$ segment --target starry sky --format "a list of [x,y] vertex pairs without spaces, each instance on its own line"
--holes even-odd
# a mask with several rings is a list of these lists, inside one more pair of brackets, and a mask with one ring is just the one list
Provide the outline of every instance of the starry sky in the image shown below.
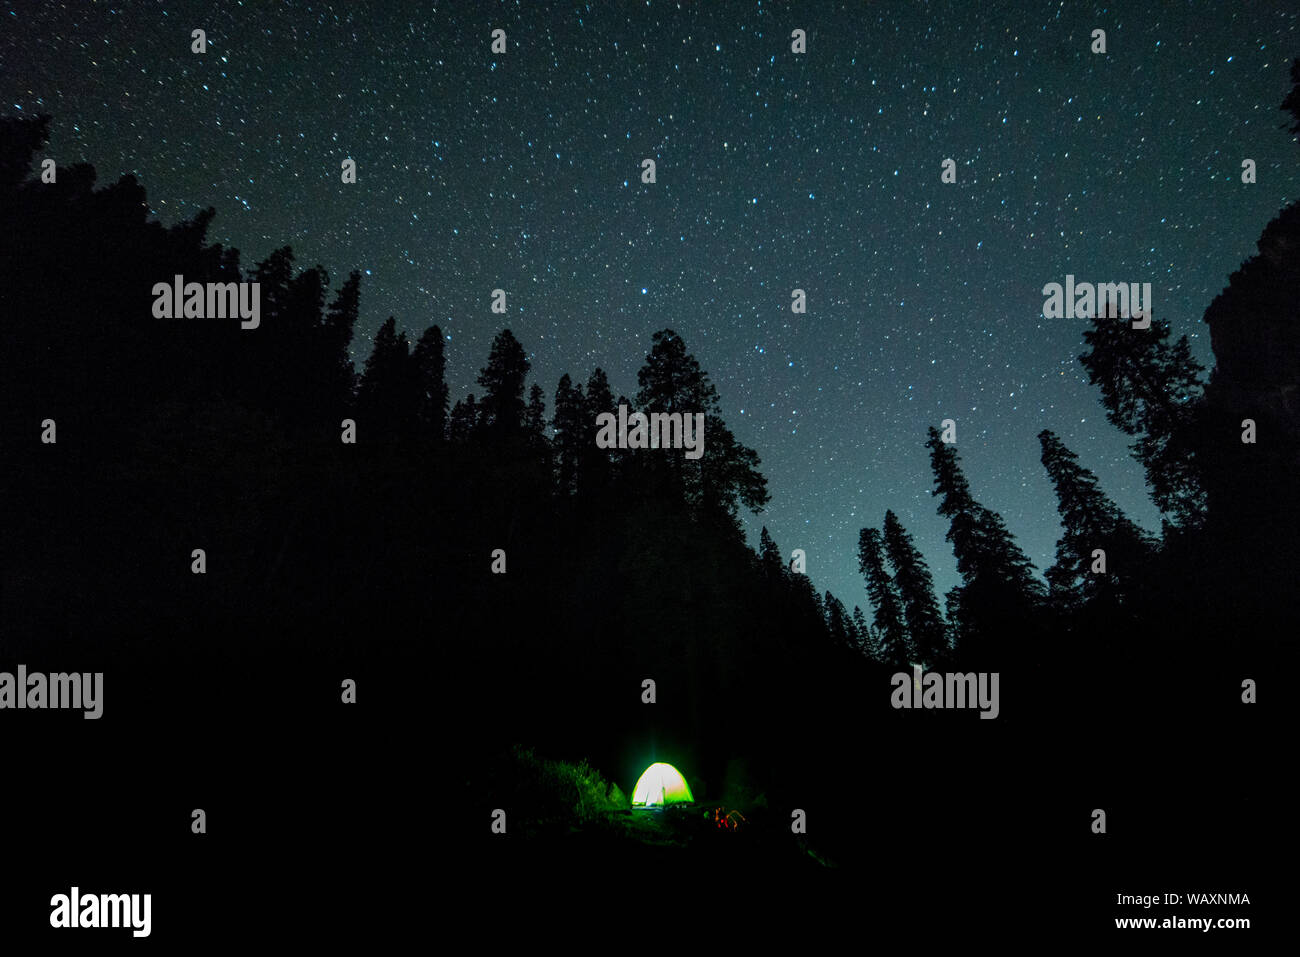
[[[893,508],[927,557],[941,593],[958,582],[923,445],[927,426],[955,418],[959,450],[976,498],[1001,513],[1041,572],[1050,564],[1059,532],[1055,498],[1039,460],[1038,431],[1054,429],[1138,523],[1159,528],[1140,473],[1077,362],[1084,321],[1044,319],[1042,287],[1050,281],[1152,282],[1154,309],[1210,363],[1208,334],[1199,318],[1268,222],[1297,193],[1295,145],[1279,110],[1300,45],[1299,12],[1276,3],[759,2],[322,2],[9,2],[0,8],[0,104],[6,113],[54,115],[48,154],[60,164],[94,162],[103,186],[130,172],[147,188],[153,214],[168,226],[212,205],[219,211],[208,238],[240,249],[246,267],[290,243],[301,267],[324,264],[336,289],[352,268],[363,271],[362,313],[353,355],[359,367],[380,324],[391,314],[412,340],[434,322],[446,333],[452,401],[473,390],[494,334],[507,324],[526,347],[550,408],[559,376],[605,368],[615,394],[631,395],[654,330],[673,327],[717,384],[727,425],[760,455],[773,499],[765,513],[745,520],[752,544],[765,523],[784,552],[803,547],[814,584],[871,613],[856,562],[857,533]],[[508,316],[489,312],[492,289],[507,291]],[[340,183],[342,159],[357,160],[357,184]],[[1241,183],[1241,159],[1256,160],[1258,183]],[[205,29],[209,52],[192,54],[190,31]],[[657,184],[640,183],[642,159],[656,160]],[[791,313],[792,289],[807,291],[808,313]],[[957,183],[940,183],[942,160],[956,160]],[[1095,28],[1106,30],[1107,54],[1089,52]],[[507,53],[490,52],[493,29],[506,30]],[[807,31],[807,53],[791,53],[793,29]]]

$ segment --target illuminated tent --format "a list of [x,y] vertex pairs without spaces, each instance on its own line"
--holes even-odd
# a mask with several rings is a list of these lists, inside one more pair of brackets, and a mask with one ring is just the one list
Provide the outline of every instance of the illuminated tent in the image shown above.
[[672,804],[693,802],[693,797],[685,780],[679,771],[668,763],[654,763],[640,777],[635,787],[632,798],[632,805],[657,807]]

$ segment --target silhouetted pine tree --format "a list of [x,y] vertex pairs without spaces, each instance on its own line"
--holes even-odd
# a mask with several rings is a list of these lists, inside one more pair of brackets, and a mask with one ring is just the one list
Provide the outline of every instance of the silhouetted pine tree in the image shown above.
[[449,439],[454,442],[461,443],[467,443],[474,437],[478,430],[479,412],[474,393],[469,393],[465,399],[457,401],[449,416]]
[[900,599],[916,661],[929,669],[946,658],[949,650],[946,626],[941,614],[929,569],[911,536],[903,527],[893,511],[886,511],[884,523],[884,543],[889,562],[894,570],[893,581]]
[[703,505],[707,513],[725,515],[730,525],[738,530],[735,517],[740,505],[755,513],[761,512],[770,499],[766,479],[759,470],[760,458],[755,450],[740,443],[719,416],[706,419],[706,433],[705,454],[698,462],[699,490],[698,499]]
[[765,526],[761,529],[758,555],[760,566],[771,587],[778,588],[784,580],[786,572],[785,565],[779,550]]
[[[675,413],[684,417],[699,412],[706,413],[706,438],[712,438],[708,433],[708,418],[717,413],[717,393],[695,358],[687,352],[683,340],[669,329],[654,333],[651,349],[638,373],[637,410],[648,416],[654,412]],[[682,452],[662,452],[656,455],[640,457],[636,462],[653,483],[656,494],[672,500],[684,502],[694,497],[695,488],[688,491],[686,484],[687,466]]]
[[878,635],[876,654],[881,662],[893,667],[906,667],[913,657],[904,624],[902,604],[893,581],[885,569],[883,541],[880,532],[873,528],[862,528],[858,547],[859,567],[866,581],[866,587],[874,609],[873,621]]
[[578,445],[578,486],[582,493],[588,496],[602,494],[609,488],[613,474],[614,452],[597,448],[595,441],[597,416],[602,413],[618,413],[606,374],[602,369],[596,368],[589,378],[586,389],[582,418],[577,427],[584,437]]
[[810,631],[817,626],[824,627],[825,610],[822,597],[817,591],[808,575],[801,573],[790,573],[786,580],[789,597],[789,621],[801,623],[801,627]]
[[416,381],[418,433],[428,441],[438,444],[445,440],[447,426],[449,391],[445,378],[446,365],[445,342],[439,326],[433,324],[422,334],[412,353],[413,370]]
[[548,478],[550,477],[550,444],[546,434],[547,423],[543,389],[535,382],[530,389],[524,420],[524,432],[535,451],[540,455]]
[[823,603],[826,615],[826,627],[832,642],[835,646],[856,650],[852,627],[852,621],[843,603],[828,590],[825,594]]
[[591,426],[594,434],[594,415],[603,412],[617,412],[606,373],[599,366],[592,373],[588,381],[586,391],[588,407],[588,413],[593,419]]
[[868,657],[874,657],[873,635],[860,606],[855,605],[852,614],[852,620],[857,648],[861,653]]
[[[1042,461],[1055,490],[1064,532],[1057,545],[1055,562],[1046,574],[1053,603],[1066,608],[1103,596],[1112,601],[1124,601],[1140,586],[1144,575],[1150,572],[1149,562],[1155,546],[1142,530],[1126,517],[1100,488],[1095,474],[1079,465],[1077,455],[1067,448],[1053,432],[1044,429],[1038,436],[1042,447]],[[1092,572],[1096,548],[1105,552],[1106,570],[1103,575]]]
[[1130,322],[1096,316],[1083,336],[1090,350],[1079,357],[1093,384],[1099,386],[1108,421],[1136,439],[1132,446],[1134,457],[1143,465],[1154,502],[1174,527],[1193,528],[1203,521],[1206,504],[1198,452],[1197,426],[1203,392],[1202,368],[1192,357],[1186,335],[1171,344],[1169,323],[1152,318],[1149,330],[1132,329]]
[[1024,650],[1009,646],[1030,633],[1045,589],[1032,573],[1033,566],[1011,536],[1000,516],[979,504],[972,496],[955,448],[943,442],[937,429],[930,427],[927,440],[936,487],[933,494],[943,496],[937,512],[951,521],[947,539],[952,545],[963,584],[949,594],[949,623],[953,630],[953,652],[963,662],[988,665]]
[[767,502],[766,480],[758,471],[759,459],[756,452],[738,443],[722,419],[716,390],[696,359],[687,352],[682,339],[669,329],[654,333],[651,350],[638,373],[637,409],[647,414],[658,412],[705,415],[704,455],[696,460],[687,460],[684,453],[660,453],[643,466],[669,497],[681,497],[703,515],[724,516],[739,534],[734,518],[740,505],[758,513]]
[[488,434],[498,437],[517,435],[523,430],[525,407],[524,394],[526,377],[531,366],[522,346],[508,328],[494,338],[487,364],[481,371],[477,380],[484,392],[480,400],[480,412],[481,424]]
[[283,322],[287,314],[290,295],[289,287],[293,277],[294,254],[291,247],[286,245],[272,251],[266,259],[256,265],[253,270],[253,280],[261,283],[260,294],[261,323],[272,329]]
[[556,389],[553,421],[557,490],[561,496],[573,495],[577,488],[578,468],[584,444],[590,439],[594,447],[594,436],[588,434],[586,427],[586,408],[581,386],[574,386],[570,377],[566,372],[561,378]]
[[358,378],[349,351],[359,313],[360,285],[360,273],[354,269],[338,291],[326,312],[323,337],[325,359],[321,369],[323,397],[322,404],[325,412],[331,420],[337,419],[353,404]]
[[266,331],[266,339],[260,344],[273,350],[278,393],[275,398],[275,412],[279,414],[282,426],[290,431],[317,431],[316,415],[321,397],[319,375],[329,337],[323,313],[328,285],[328,273],[319,265],[302,272],[290,281],[285,315],[279,325],[259,326],[258,332]]
[[415,408],[412,370],[410,366],[409,346],[405,333],[396,331],[395,318],[390,316],[376,334],[373,349],[365,364],[358,392],[358,427],[359,441],[367,441],[368,436],[379,439],[396,440],[411,434]]
[[285,368],[293,361],[288,355],[291,292],[290,285],[293,279],[294,257],[291,247],[287,245],[274,250],[252,269],[251,281],[258,282],[260,289],[260,323],[257,340],[247,354],[242,370],[244,375],[243,394],[262,410],[284,417],[284,376],[293,374]]

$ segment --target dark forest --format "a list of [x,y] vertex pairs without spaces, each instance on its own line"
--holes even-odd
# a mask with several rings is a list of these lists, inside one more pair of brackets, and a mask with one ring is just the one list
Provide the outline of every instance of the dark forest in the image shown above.
[[[476,393],[449,395],[444,332],[412,315],[389,318],[358,369],[349,356],[365,282],[297,261],[288,245],[252,265],[206,237],[216,209],[166,229],[148,216],[144,183],[97,184],[93,166],[64,166],[45,184],[37,165],[50,117],[0,120],[0,670],[103,671],[104,719],[13,713],[4,732],[8,833],[38,867],[93,883],[175,875],[179,890],[158,929],[204,918],[182,891],[239,878],[252,898],[382,911],[399,873],[459,883],[449,901],[562,901],[576,908],[636,881],[751,902],[778,888],[912,913],[921,886],[932,914],[989,908],[1096,912],[1121,884],[1234,886],[1277,863],[1285,740],[1280,732],[1300,575],[1300,203],[1281,210],[1205,312],[1215,363],[1205,370],[1163,319],[1141,334],[1099,308],[1077,349],[1107,421],[1128,436],[1164,525],[1153,535],[1125,516],[1084,462],[1050,429],[1038,436],[1064,530],[1051,568],[1035,569],[940,427],[918,435],[962,583],[938,595],[924,557],[888,502],[853,543],[864,586],[857,596],[823,593],[766,531],[752,550],[738,518],[770,501],[761,453],[739,442],[722,419],[716,386],[669,321],[647,342],[636,382],[611,381],[601,368],[573,368],[557,384],[534,381],[522,335],[502,327],[483,360]],[[746,827],[669,841],[639,837],[622,813],[638,774],[654,760],[680,767],[700,804],[741,810]],[[704,411],[708,451],[700,458],[597,446],[595,418],[623,406],[642,412]],[[999,673],[999,716],[891,707],[891,675],[924,669]],[[152,318],[150,288],[179,274],[189,283],[259,282],[261,324]],[[224,835],[193,850],[188,817],[198,806]],[[14,890],[23,908],[46,908],[48,881]],[[1108,844],[1088,832],[1093,808],[1109,809]],[[508,809],[509,842],[489,830],[495,808]],[[1300,84],[1283,107],[1300,132]],[[806,811],[807,833],[790,833],[791,809]],[[1242,705],[1245,680],[1259,683],[1258,705]],[[356,706],[340,704],[343,681],[355,681]]]

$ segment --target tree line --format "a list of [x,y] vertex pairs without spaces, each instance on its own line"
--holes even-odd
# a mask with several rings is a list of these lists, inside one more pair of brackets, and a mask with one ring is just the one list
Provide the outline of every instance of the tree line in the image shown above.
[[[741,508],[759,513],[770,499],[759,456],[727,428],[711,378],[671,328],[653,335],[632,396],[618,395],[600,367],[581,380],[566,373],[548,399],[512,330],[497,333],[472,393],[452,401],[446,381],[447,339],[436,324],[411,341],[390,316],[359,371],[350,358],[362,288],[355,270],[333,291],[323,266],[299,269],[287,245],[245,270],[238,251],[206,241],[214,209],[168,228],[150,220],[144,190],[130,175],[100,190],[87,163],[59,169],[54,184],[31,179],[32,160],[49,136],[49,117],[0,119],[0,521],[0,610],[10,651],[132,657],[144,667],[179,658],[429,665],[474,712],[467,735],[484,748],[524,739],[548,753],[589,756],[618,777],[635,740],[688,751],[697,767],[720,767],[731,754],[751,755],[760,777],[784,766],[834,790],[827,757],[869,713],[888,710],[887,674],[906,665],[1106,676],[1115,668],[1270,659],[1282,643],[1297,566],[1300,445],[1300,203],[1284,208],[1205,314],[1216,362],[1208,376],[1164,320],[1141,332],[1101,316],[1084,332],[1081,360],[1112,424],[1129,435],[1164,524],[1156,537],[1129,520],[1052,430],[1038,435],[1063,530],[1054,562],[1041,580],[1000,515],[980,503],[955,449],[934,428],[926,435],[938,513],[945,518],[961,582],[940,601],[924,558],[892,509],[856,542],[871,617],[791,570],[765,527],[752,551],[738,522]],[[151,285],[178,273],[195,282],[261,282],[262,326],[251,334],[221,323],[152,319]],[[597,448],[594,417],[623,405],[644,412],[705,412],[708,443],[704,457]],[[652,723],[638,696],[646,676],[660,688]],[[193,575],[188,557],[195,546],[207,550],[208,574]],[[43,421],[56,422],[57,443],[39,441]],[[355,423],[355,444],[342,442],[344,419]],[[1284,104],[1300,126],[1295,89]]]

